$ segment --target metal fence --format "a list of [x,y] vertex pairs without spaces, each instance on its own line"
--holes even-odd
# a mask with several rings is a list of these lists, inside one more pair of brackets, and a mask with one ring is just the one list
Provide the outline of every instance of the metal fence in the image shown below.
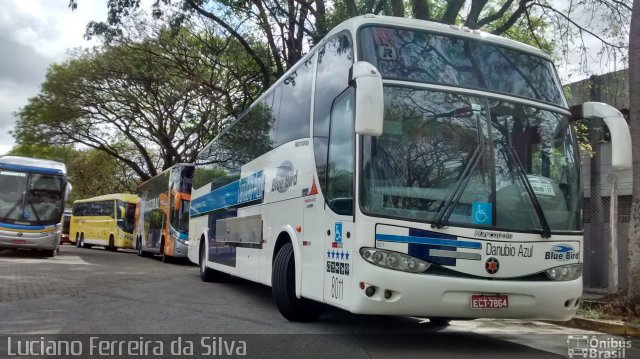
[[585,190],[584,208],[584,283],[585,291],[598,292],[615,292],[627,286],[628,234],[631,210],[631,201],[632,183],[619,183],[613,187],[609,184],[600,188]]

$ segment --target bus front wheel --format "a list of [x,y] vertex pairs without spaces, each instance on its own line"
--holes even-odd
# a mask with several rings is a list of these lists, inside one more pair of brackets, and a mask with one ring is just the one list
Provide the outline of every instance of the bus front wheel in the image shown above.
[[140,238],[138,238],[137,246],[138,252],[138,256],[143,257],[147,257],[149,256],[148,252],[144,251],[143,248],[142,243],[142,239]]
[[104,249],[112,252],[116,252],[117,250],[117,246],[116,248],[115,243],[113,235],[111,235],[109,239],[109,243],[107,247]]
[[296,322],[308,322],[317,320],[324,311],[324,304],[304,298],[298,299],[295,292],[295,262],[292,243],[286,243],[278,252],[274,261],[272,275],[272,291],[276,305],[281,314],[288,320]]

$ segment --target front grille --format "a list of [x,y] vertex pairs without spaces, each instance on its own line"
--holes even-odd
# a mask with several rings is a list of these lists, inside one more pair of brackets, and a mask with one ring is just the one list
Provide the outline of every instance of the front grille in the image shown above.
[[477,276],[459,272],[438,265],[432,264],[429,268],[424,274],[452,277],[475,279],[481,280],[510,281],[550,281],[547,275],[543,272],[538,273],[524,276],[517,277],[503,278],[498,278]]

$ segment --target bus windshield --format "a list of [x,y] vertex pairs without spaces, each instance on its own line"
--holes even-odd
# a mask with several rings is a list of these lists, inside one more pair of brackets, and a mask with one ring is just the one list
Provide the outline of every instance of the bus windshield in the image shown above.
[[[118,221],[117,219],[118,227],[123,231],[127,233],[133,233],[134,226],[135,222],[135,217],[136,205],[135,203],[131,203],[120,201],[118,201]],[[122,215],[124,211],[124,216]]]
[[65,181],[62,176],[8,171],[2,170],[0,174],[0,220],[9,223],[36,225],[50,225],[59,223],[62,215],[62,201],[65,185]]
[[174,210],[173,215],[172,213],[171,223],[173,227],[181,232],[186,233],[188,232],[189,224],[189,220],[190,200],[181,199],[180,202],[180,210]]
[[562,95],[560,83],[551,61],[535,55],[485,41],[415,30],[381,27],[364,27],[359,34],[362,59],[371,63],[377,67],[384,78],[439,84],[487,90],[551,103],[565,107],[566,103]]
[[[377,215],[432,222],[439,219],[452,224],[522,231],[544,231],[544,221],[553,231],[577,231],[581,229],[581,187],[577,146],[567,116],[550,111],[512,102],[438,91],[397,87],[385,87],[385,114],[383,134],[377,138],[365,137],[363,149],[363,190],[362,207],[365,212]],[[536,210],[536,206],[541,207],[540,214]]]

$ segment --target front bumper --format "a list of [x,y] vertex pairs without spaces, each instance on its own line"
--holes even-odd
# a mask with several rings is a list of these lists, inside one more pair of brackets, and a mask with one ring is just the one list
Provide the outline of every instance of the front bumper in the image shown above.
[[[378,267],[367,262],[356,255],[356,268],[364,268],[354,274],[352,283],[351,312],[362,314],[401,315],[433,317],[466,318],[498,318],[551,320],[566,321],[573,317],[577,309],[582,292],[582,278],[571,281],[530,281],[477,279],[432,275],[414,274]],[[472,294],[507,294],[509,298],[509,307],[504,309],[471,309],[470,300]],[[359,286],[359,282],[364,282],[366,286],[376,286],[376,293],[369,298]],[[391,291],[391,297],[386,299],[384,294],[386,289]]]
[[17,249],[21,248],[30,249],[54,250],[58,248],[60,241],[61,231],[59,230],[44,232],[17,232],[0,230],[0,248],[12,248]]
[[134,244],[132,239],[131,238],[123,237],[119,237],[115,239],[115,243],[114,243],[117,248],[128,249],[134,249]]
[[174,247],[173,256],[176,258],[186,258],[188,255],[188,244],[177,240],[174,240]]

